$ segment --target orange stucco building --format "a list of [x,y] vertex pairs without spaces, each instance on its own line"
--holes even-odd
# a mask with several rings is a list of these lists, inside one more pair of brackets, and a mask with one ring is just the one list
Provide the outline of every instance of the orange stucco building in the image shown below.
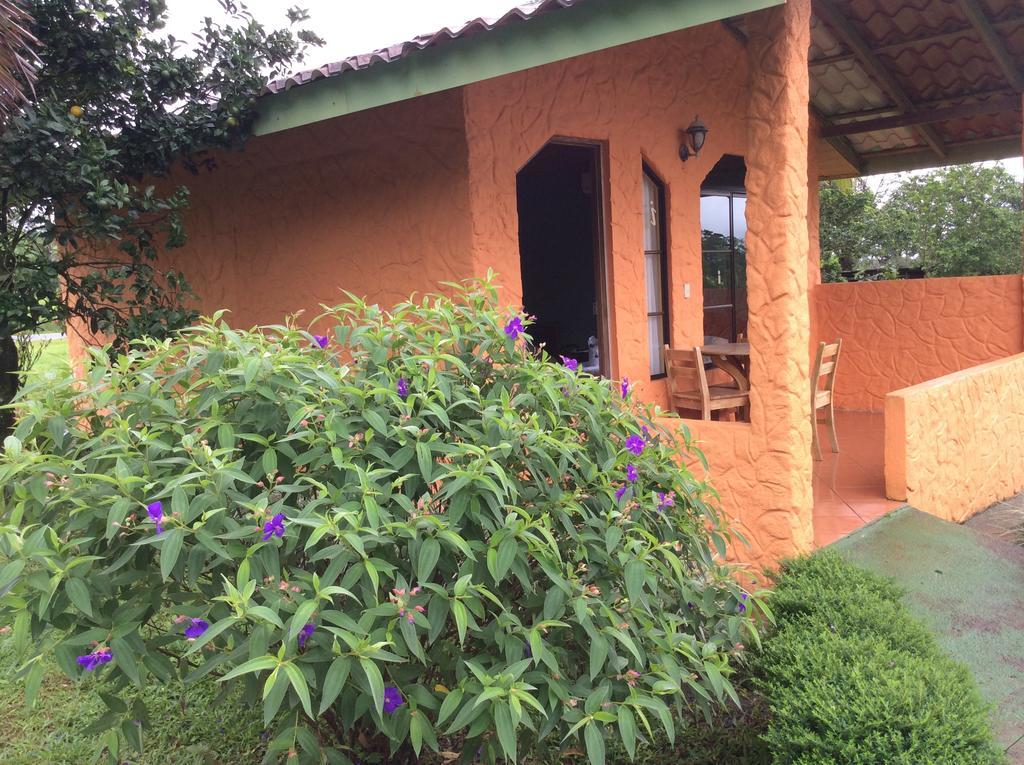
[[[817,186],[819,178],[935,163],[928,135],[867,154],[870,145],[836,133],[842,98],[827,110],[814,98],[837,84],[816,76],[812,56],[840,56],[859,47],[821,18],[846,4],[856,19],[893,10],[892,0],[817,3],[810,0],[735,0],[714,4],[683,0],[547,0],[493,23],[477,20],[458,33],[425,38],[273,83],[253,138],[242,152],[219,155],[216,171],[186,180],[192,192],[188,245],[167,261],[187,275],[205,313],[228,307],[235,325],[278,322],[288,314],[343,300],[341,289],[387,304],[450,281],[496,271],[508,302],[531,309],[552,346],[573,348],[605,376],[630,378],[640,396],[664,404],[665,384],[657,368],[661,342],[693,348],[708,334],[710,292],[723,276],[708,273],[706,197],[710,178],[727,165],[735,170],[719,197],[746,209],[733,216],[731,262],[740,254],[745,310],[738,307],[734,282],[730,321],[750,342],[750,422],[689,420],[725,509],[752,543],[740,556],[758,564],[812,548],[814,541],[808,350],[821,337],[859,332],[839,315],[859,302],[818,286]],[[971,364],[1024,350],[1019,276],[997,287],[1015,295],[1002,322],[990,322],[989,352],[966,354]],[[856,364],[865,383],[841,392],[858,408],[882,408],[888,372],[885,362]],[[709,129],[701,152],[680,158],[696,115]],[[978,148],[948,140],[944,159],[972,159]],[[928,362],[927,379],[963,367],[963,354],[945,364]],[[1016,113],[995,115],[1014,126],[1020,150],[1020,98]],[[894,97],[893,117],[913,111]],[[992,140],[985,151],[1005,154],[1005,145]],[[879,127],[913,136],[913,126]],[[903,384],[922,382],[910,368]]]

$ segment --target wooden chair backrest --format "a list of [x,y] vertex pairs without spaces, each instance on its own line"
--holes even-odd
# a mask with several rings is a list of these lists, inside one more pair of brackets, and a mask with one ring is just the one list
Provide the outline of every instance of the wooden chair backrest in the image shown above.
[[664,350],[664,360],[669,398],[676,396],[684,396],[692,398],[698,395],[705,401],[710,397],[703,359],[699,346],[692,349],[672,349],[666,344]]
[[[841,338],[833,343],[820,342],[812,375],[812,405],[816,408],[831,402],[833,393],[837,369],[841,351]],[[822,393],[827,393],[827,396],[818,396]],[[824,378],[824,386],[820,385]]]

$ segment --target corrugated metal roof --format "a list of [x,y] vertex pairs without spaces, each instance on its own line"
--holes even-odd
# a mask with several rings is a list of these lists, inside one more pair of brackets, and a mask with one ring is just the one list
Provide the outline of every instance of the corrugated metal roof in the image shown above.
[[328,77],[336,77],[346,72],[366,69],[377,64],[390,63],[406,57],[412,53],[492,30],[506,25],[525,22],[551,11],[578,5],[585,0],[533,0],[516,6],[497,18],[475,18],[455,29],[447,27],[367,53],[356,55],[312,69],[302,71],[268,83],[267,90],[273,94]]
[[[984,144],[1010,146],[1021,133],[1020,94],[1011,108],[1016,90],[1007,73],[957,0],[819,0],[815,10],[833,10],[849,25],[846,34],[817,18],[812,22],[812,44],[810,54],[811,103],[834,125],[845,126],[908,114],[920,116],[937,109],[963,111],[944,120],[908,126],[889,125],[847,135],[845,140],[869,165],[875,158],[920,155],[919,162],[929,153],[940,159],[924,130],[950,150]],[[1002,44],[1019,65],[1024,67],[1024,4],[1019,0],[979,0],[982,11]],[[849,29],[865,44],[913,108],[902,108],[888,83],[879,80],[849,43]],[[994,114],[989,104],[1003,105]]]

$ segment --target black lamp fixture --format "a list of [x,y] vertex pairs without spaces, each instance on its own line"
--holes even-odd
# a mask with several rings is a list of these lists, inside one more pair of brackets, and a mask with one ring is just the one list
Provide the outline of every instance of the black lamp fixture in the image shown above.
[[685,130],[685,134],[679,148],[679,153],[680,159],[684,162],[691,157],[696,157],[699,153],[704,144],[708,131],[707,127],[697,115],[695,118]]

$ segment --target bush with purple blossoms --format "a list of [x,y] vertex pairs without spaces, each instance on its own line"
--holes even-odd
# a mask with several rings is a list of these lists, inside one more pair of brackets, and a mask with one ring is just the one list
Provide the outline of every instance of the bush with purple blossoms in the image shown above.
[[530,752],[582,746],[594,765],[603,763],[605,737],[620,738],[630,753],[659,726],[672,736],[678,711],[735,702],[730,678],[742,643],[757,639],[758,597],[747,597],[722,559],[730,536],[709,489],[686,470],[686,431],[659,427],[652,412],[634,403],[629,388],[530,353],[524,316],[497,309],[494,289],[486,282],[451,287],[455,298],[433,296],[386,311],[357,301],[330,310],[317,320],[320,336],[289,326],[233,331],[218,316],[169,341],[143,343],[113,362],[96,353],[84,381],[25,389],[22,419],[0,458],[0,605],[22,653],[30,702],[38,687],[43,657],[52,656],[70,677],[88,671],[102,678],[110,710],[96,725],[139,746],[147,724],[139,692],[149,684],[237,683],[274,729],[266,762],[294,753],[301,762],[352,763],[372,749],[391,762],[410,761],[424,749],[457,751],[463,762],[517,760]]

